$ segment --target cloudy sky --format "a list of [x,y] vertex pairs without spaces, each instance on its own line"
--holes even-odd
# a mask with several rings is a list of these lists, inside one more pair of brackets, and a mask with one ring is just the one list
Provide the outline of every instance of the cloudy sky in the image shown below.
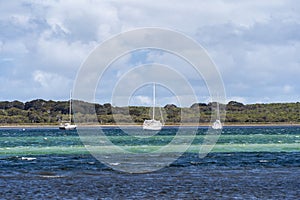
[[[300,3],[296,0],[217,0],[203,1],[193,0],[183,1],[177,0],[173,1],[161,0],[155,3],[147,0],[106,1],[86,0],[27,1],[17,0],[6,1],[0,0],[0,100],[18,100],[25,101],[39,98],[57,100],[63,100],[67,99],[81,65],[95,47],[115,35],[125,31],[143,27],[160,27],[177,31],[192,38],[204,47],[218,68],[222,77],[226,91],[227,100],[236,100],[244,103],[269,102],[298,102],[300,97]],[[115,62],[115,66],[122,65],[133,66],[150,60],[170,65],[178,65],[182,62],[169,55],[158,52],[151,52],[143,51],[124,56]],[[136,98],[131,100],[133,104],[149,103],[149,97],[142,90],[136,92]],[[116,82],[123,72],[116,67],[106,73],[107,81]],[[104,94],[109,94],[111,87],[103,87],[97,98],[100,103],[109,102],[110,98]],[[164,91],[171,96],[168,100],[165,94],[162,104],[175,102],[170,92]],[[198,94],[201,101],[209,100],[204,94]],[[199,83],[191,81],[197,88]]]

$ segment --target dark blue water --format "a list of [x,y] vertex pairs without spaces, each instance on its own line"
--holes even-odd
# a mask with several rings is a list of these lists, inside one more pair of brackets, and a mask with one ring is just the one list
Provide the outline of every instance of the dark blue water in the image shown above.
[[[95,159],[84,147],[76,131],[60,131],[56,129],[0,129],[0,199],[299,199],[300,195],[299,187],[300,183],[300,142],[300,127],[230,127],[225,128],[215,148],[204,158],[199,158],[197,151],[189,150],[173,163],[157,171],[149,173],[134,174],[119,172]],[[171,141],[176,131],[176,128],[166,128],[157,135],[149,138],[137,138],[125,134],[120,129],[112,128],[106,128],[105,132],[114,143],[121,146],[131,145],[135,146],[142,145],[158,145],[162,146]],[[206,128],[200,128],[191,146],[201,145]]]

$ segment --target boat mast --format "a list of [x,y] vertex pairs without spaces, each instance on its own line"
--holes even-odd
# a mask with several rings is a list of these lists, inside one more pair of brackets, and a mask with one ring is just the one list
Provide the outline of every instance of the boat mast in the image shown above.
[[155,83],[153,83],[153,107],[152,118],[154,121],[155,111],[155,103],[156,105],[155,98]]
[[71,117],[72,110],[72,104],[71,106],[72,102],[72,98],[71,100],[72,96],[72,91],[70,91],[70,96],[69,109],[69,119],[71,124],[72,116]]
[[217,119],[220,120],[219,106],[219,102],[217,102]]

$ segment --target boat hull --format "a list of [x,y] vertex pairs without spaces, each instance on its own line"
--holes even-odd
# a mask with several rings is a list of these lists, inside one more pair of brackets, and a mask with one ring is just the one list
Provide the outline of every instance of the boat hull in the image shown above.
[[162,129],[162,127],[144,127],[143,125],[143,130],[151,130],[158,131]]
[[223,128],[222,124],[220,120],[216,120],[213,124],[212,127],[213,129],[218,130]]
[[162,124],[160,121],[154,120],[145,120],[143,126],[143,130],[152,130],[157,131],[161,130],[163,125]]
[[75,130],[77,127],[77,125],[68,124],[64,124],[64,125],[59,126],[59,129],[64,130]]

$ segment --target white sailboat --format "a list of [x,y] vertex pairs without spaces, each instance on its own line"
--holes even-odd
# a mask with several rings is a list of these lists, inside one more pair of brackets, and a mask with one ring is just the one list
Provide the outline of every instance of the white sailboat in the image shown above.
[[71,97],[72,95],[70,91],[69,111],[69,121],[63,122],[62,121],[59,127],[59,129],[66,130],[73,130],[77,128],[77,126],[78,125],[74,124],[71,123],[72,119],[72,101]]
[[155,82],[153,85],[153,106],[152,115],[152,119],[148,120],[145,120],[143,124],[143,129],[146,130],[153,130],[158,131],[162,129],[163,125],[159,120],[155,120],[155,103],[156,105],[155,100]]
[[222,124],[220,120],[219,104],[217,101],[217,118],[213,124],[212,127],[213,129],[218,130],[223,128]]

